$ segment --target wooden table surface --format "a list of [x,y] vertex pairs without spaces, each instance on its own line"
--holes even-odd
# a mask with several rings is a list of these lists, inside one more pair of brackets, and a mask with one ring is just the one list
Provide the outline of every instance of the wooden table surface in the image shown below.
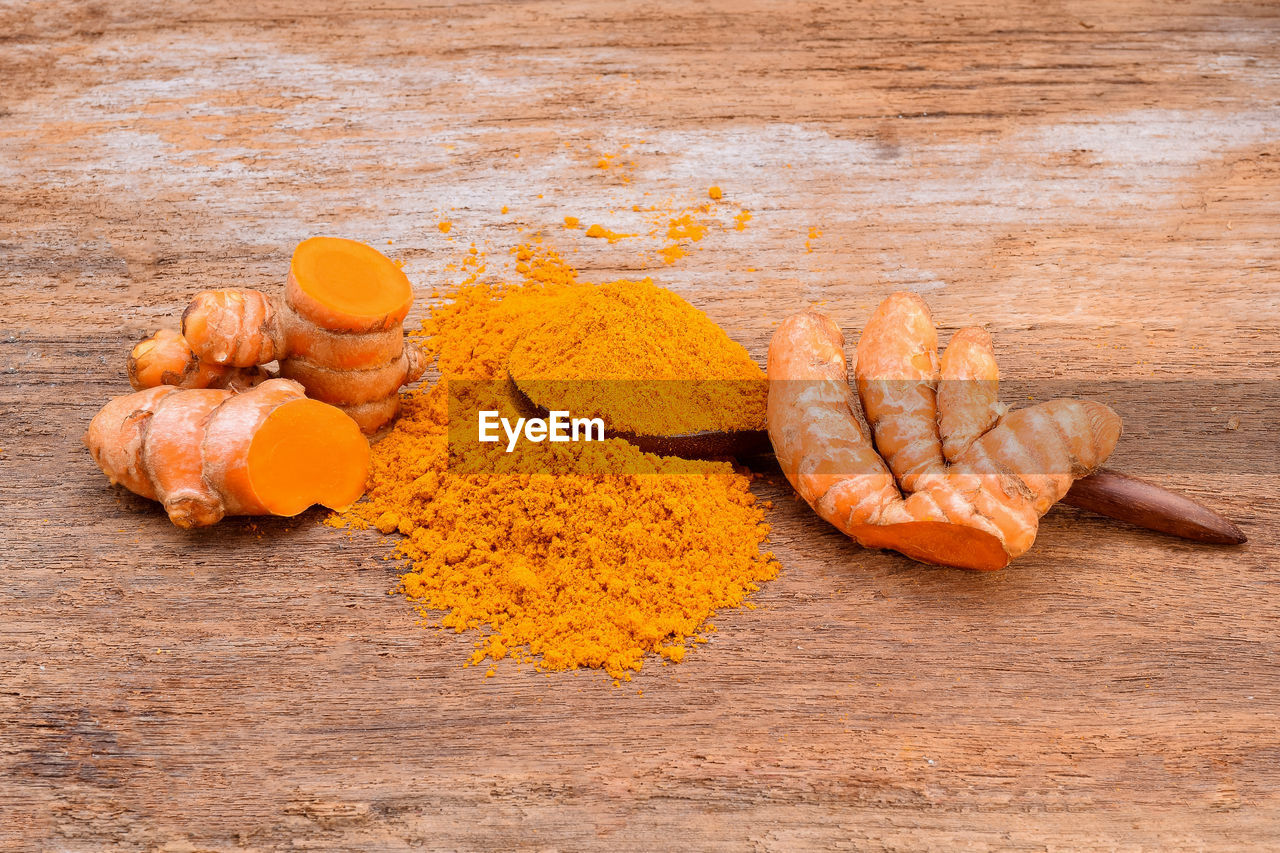
[[[1280,374],[1280,11],[1273,3],[965,2],[664,3],[160,2],[37,2],[0,3],[0,849],[72,850],[741,849],[1280,849],[1280,610],[1276,408],[1267,385]],[[778,319],[816,301],[853,331],[890,289],[924,292],[945,332],[974,321],[993,331],[1006,375],[1076,380],[1187,380],[1162,413],[1174,450],[1131,428],[1112,463],[1198,496],[1239,522],[1252,541],[1239,549],[1195,547],[1062,507],[1045,518],[1036,549],[1004,572],[976,576],[858,549],[814,517],[775,476],[761,479],[784,572],[680,666],[650,666],[621,689],[604,676],[461,667],[474,637],[419,628],[379,535],[353,537],[302,519],[229,522],[196,534],[173,529],[153,505],[108,487],[79,441],[92,413],[125,386],[124,352],[206,287],[278,285],[294,244],[317,232],[366,239],[405,262],[422,306],[474,241],[499,275],[510,247],[541,234],[595,280],[647,274],[695,302],[761,358]],[[712,183],[725,189],[709,235],[673,266],[656,257],[647,208],[698,204]],[[565,214],[641,235],[609,244],[559,226]],[[1220,389],[1242,380],[1257,384],[1243,402]]]

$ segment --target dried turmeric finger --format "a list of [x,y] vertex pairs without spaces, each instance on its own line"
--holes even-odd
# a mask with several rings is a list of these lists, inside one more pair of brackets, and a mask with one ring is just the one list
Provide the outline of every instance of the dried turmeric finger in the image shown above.
[[[1113,449],[1121,429],[1119,417],[1103,404],[1059,399],[1007,415],[949,466],[943,463],[932,377],[937,375],[936,334],[919,298],[896,293],[876,312],[858,348],[858,383],[879,454],[855,417],[853,396],[848,385],[843,335],[828,318],[808,310],[783,322],[769,346],[769,433],[784,474],[818,514],[867,547],[891,548],[921,561],[981,570],[999,569],[1032,546],[1041,515],[1068,491],[1071,482],[1100,466]],[[910,493],[905,499],[894,481]]]
[[939,415],[938,422],[943,454],[948,461],[955,461],[981,436],[992,428],[1006,409],[998,400],[998,386],[999,372],[990,335],[981,328],[968,327],[955,332],[940,359],[940,381],[937,394]]
[[352,504],[363,494],[369,473],[370,453],[368,442],[352,419],[333,406],[306,398],[300,384],[275,378],[241,393],[220,389],[180,389],[166,385],[111,399],[91,422],[84,442],[107,477],[141,496],[160,501],[174,524],[181,527],[208,526],[228,515],[296,515],[316,502],[337,510]]
[[936,389],[939,369],[936,331],[923,300],[914,294],[901,292],[888,296],[872,314],[857,345],[856,375],[859,394],[878,449],[904,490],[914,491],[919,477],[942,472],[944,461],[938,439]]

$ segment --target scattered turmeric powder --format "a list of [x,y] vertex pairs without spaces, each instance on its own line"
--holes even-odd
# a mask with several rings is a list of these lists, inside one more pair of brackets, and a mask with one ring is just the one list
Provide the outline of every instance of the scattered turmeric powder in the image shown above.
[[635,236],[634,234],[615,232],[598,224],[592,224],[585,232],[586,236],[592,238],[601,238],[605,239],[612,244],[622,239]]
[[[684,210],[662,221],[660,227],[651,232],[651,236],[661,235],[673,242],[657,252],[669,266],[689,253],[688,246],[703,239],[708,230],[707,225],[694,220],[691,210]],[[708,213],[710,205],[702,205],[697,212]]]
[[805,249],[806,253],[812,253],[812,243],[814,241],[822,236],[822,231],[815,226],[809,226],[808,235],[805,244]]
[[673,264],[680,258],[685,256],[689,253],[684,247],[677,243],[674,243],[658,250],[659,255],[663,258],[665,263],[669,265]]
[[752,215],[747,209],[743,209],[734,217],[735,221],[735,230],[740,231],[744,231],[746,227],[746,223],[752,219]]
[[668,239],[677,240],[687,240],[695,242],[701,240],[707,232],[706,226],[695,222],[689,213],[685,213],[670,220],[668,224],[666,235]]
[[[646,455],[625,441],[530,446],[529,453],[544,453],[544,474],[462,473],[448,461],[448,385],[461,385],[466,393],[497,395],[500,382],[458,383],[453,380],[504,378],[512,349],[525,334],[558,318],[565,295],[590,288],[554,251],[522,245],[513,251],[520,280],[508,283],[465,282],[451,293],[452,301],[434,308],[422,325],[426,348],[437,357],[441,382],[408,395],[400,422],[374,449],[368,498],[329,523],[403,534],[394,554],[408,561],[401,587],[429,619],[432,611],[447,611],[440,622],[453,630],[481,629],[488,633],[468,663],[515,658],[548,670],[599,667],[618,680],[628,680],[650,652],[676,663],[718,609],[739,606],[762,583],[776,576],[779,564],[759,547],[768,535],[762,509],[748,489],[749,479],[727,464]],[[595,454],[602,470],[634,472],[625,474],[561,473],[582,470],[581,454]],[[482,403],[506,411],[514,401],[496,398]]]
[[[604,171],[614,172],[614,178],[624,184],[631,184],[630,170],[635,168],[634,160],[625,161],[621,160],[622,151],[612,153],[602,153],[595,161],[595,168]],[[630,147],[628,143],[621,146],[623,151]]]

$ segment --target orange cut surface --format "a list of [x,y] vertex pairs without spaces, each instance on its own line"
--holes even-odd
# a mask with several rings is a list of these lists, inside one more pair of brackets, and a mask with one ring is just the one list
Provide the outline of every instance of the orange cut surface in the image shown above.
[[370,450],[368,442],[355,422],[338,408],[311,399],[299,399],[281,405],[269,415],[255,434],[248,452],[248,468],[251,487],[262,506],[273,515],[295,516],[316,503],[340,510],[351,505],[364,493],[370,469]]

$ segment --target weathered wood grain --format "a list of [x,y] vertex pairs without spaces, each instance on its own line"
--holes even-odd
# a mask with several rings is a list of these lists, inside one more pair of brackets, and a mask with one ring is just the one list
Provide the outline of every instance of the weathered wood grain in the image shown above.
[[[1280,671],[1275,404],[1266,384],[1280,379],[1280,14],[1271,3],[645,3],[0,3],[0,765],[0,847],[55,850],[452,849],[1275,849],[1280,846]],[[775,475],[761,480],[784,573],[680,666],[653,666],[620,690],[604,677],[460,668],[474,638],[417,627],[378,536],[349,537],[303,519],[232,522],[200,534],[176,530],[147,502],[109,489],[79,442],[102,400],[125,389],[123,352],[205,287],[278,283],[294,243],[317,232],[391,243],[425,302],[473,240],[498,272],[507,248],[542,231],[592,278],[647,274],[690,298],[761,357],[775,322],[814,301],[853,331],[890,289],[923,291],[945,331],[976,321],[993,331],[1010,395],[1034,393],[1034,381],[1185,380],[1206,390],[1170,399],[1171,451],[1152,422],[1136,422],[1109,464],[1191,493],[1238,522],[1251,541],[1239,549],[1197,547],[1058,507],[1046,518],[1036,549],[1004,572],[979,577],[858,549],[814,518]],[[563,215],[647,234],[654,204],[690,205],[713,182],[725,190],[716,228],[675,266],[665,266],[648,236],[607,245],[559,227]],[[1223,391],[1232,379],[1259,383],[1251,396]],[[739,232],[731,216],[744,207],[755,217]]]

